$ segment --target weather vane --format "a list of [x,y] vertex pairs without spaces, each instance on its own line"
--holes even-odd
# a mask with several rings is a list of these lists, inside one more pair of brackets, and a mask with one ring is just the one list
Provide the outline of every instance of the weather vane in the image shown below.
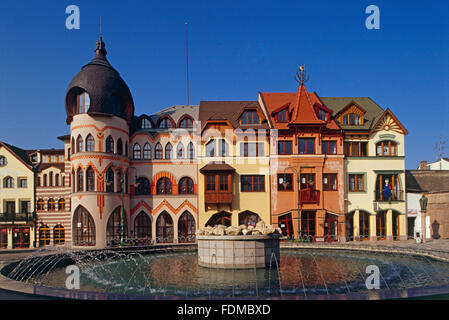
[[305,65],[300,65],[298,68],[298,72],[297,70],[296,75],[295,80],[301,85],[302,85],[309,80],[309,77],[307,72],[305,68]]

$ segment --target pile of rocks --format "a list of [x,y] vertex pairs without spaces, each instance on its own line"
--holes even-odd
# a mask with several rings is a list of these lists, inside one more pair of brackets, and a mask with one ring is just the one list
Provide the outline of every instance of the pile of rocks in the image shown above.
[[227,227],[223,225],[218,225],[214,227],[208,226],[201,229],[197,231],[197,236],[203,235],[208,236],[212,236],[214,235],[219,236],[230,235],[228,236],[249,235],[266,235],[277,234],[281,235],[282,233],[281,228],[275,228],[269,225],[266,225],[264,221],[259,221],[254,228],[254,226],[239,225],[239,227],[232,227],[234,226]]

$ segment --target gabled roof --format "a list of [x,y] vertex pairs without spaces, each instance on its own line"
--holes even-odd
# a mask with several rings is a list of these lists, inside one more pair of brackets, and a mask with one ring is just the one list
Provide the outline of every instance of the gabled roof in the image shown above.
[[334,116],[336,116],[342,112],[353,104],[355,104],[359,107],[365,112],[364,117],[364,121],[363,125],[358,126],[354,125],[345,125],[341,123],[340,124],[341,127],[346,130],[371,130],[384,113],[384,110],[378,105],[369,97],[320,97],[321,100],[326,106],[334,111]]
[[[268,125],[264,115],[258,102],[259,101],[201,101],[200,104],[199,119],[203,128],[207,122],[214,121],[227,121],[234,129],[238,128],[245,129],[268,129]],[[239,116],[240,116],[245,108],[254,109],[259,110],[261,123],[260,124],[240,125]]]
[[[379,128],[379,130],[384,129],[382,128],[387,125],[391,128],[388,130],[393,130],[399,132],[400,132],[405,135],[409,133],[406,129],[399,121],[389,108],[388,107],[372,128],[371,131],[373,131]],[[388,117],[389,116],[392,118],[388,119]]]
[[32,163],[29,156],[28,152],[25,150],[9,144],[0,141],[0,145],[4,147],[10,152],[20,161],[25,164],[25,165],[31,169],[32,169]]

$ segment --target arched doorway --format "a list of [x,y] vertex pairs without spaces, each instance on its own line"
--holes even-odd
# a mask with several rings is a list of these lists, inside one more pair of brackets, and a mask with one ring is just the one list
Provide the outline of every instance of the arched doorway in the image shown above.
[[205,226],[209,226],[214,227],[218,225],[223,225],[227,227],[231,226],[231,213],[225,212],[221,212],[214,214],[208,221]]
[[142,239],[151,239],[152,235],[151,219],[150,218],[144,211],[141,211],[137,216],[134,221],[134,234],[135,238]]
[[95,224],[93,219],[90,214],[84,207],[80,206],[75,212],[73,220],[73,242],[75,246],[95,246],[96,242]]
[[353,241],[354,239],[354,212],[353,212],[346,214],[346,240],[349,241]]
[[50,228],[46,225],[41,225],[39,229],[39,245],[40,247],[44,247],[50,245]]
[[120,241],[122,238],[125,239],[127,238],[128,232],[126,213],[121,211],[121,207],[117,207],[110,216],[108,220],[106,234],[106,239],[108,243],[112,240]]
[[291,213],[289,213],[278,217],[278,224],[282,231],[283,236],[290,237],[288,238],[292,238],[294,237],[294,233],[292,217]]
[[53,230],[53,234],[54,244],[59,245],[61,245],[65,243],[65,231],[64,227],[60,224],[59,224],[55,226]]
[[326,242],[337,242],[338,240],[338,216],[335,215],[327,212],[325,217],[324,230],[324,238]]
[[178,224],[178,242],[180,243],[184,243],[195,242],[196,223],[195,222],[194,217],[187,211],[185,211],[181,216],[179,219]]
[[258,222],[262,220],[258,214],[250,211],[245,211],[240,213],[239,214],[239,225],[251,226],[255,227]]
[[398,212],[394,211],[392,213],[392,226],[393,240],[400,240],[400,215],[402,215]]
[[377,240],[386,240],[386,211],[378,211],[376,215],[376,232]]
[[174,238],[174,230],[173,221],[170,215],[165,211],[161,213],[157,219],[156,224],[156,239],[157,243],[172,243]]
[[370,215],[369,213],[364,211],[360,211],[359,214],[359,224],[360,236],[360,240],[364,241],[370,239]]

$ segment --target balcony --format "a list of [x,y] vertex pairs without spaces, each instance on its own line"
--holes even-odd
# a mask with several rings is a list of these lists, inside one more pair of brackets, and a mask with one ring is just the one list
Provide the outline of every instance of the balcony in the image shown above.
[[7,223],[24,222],[26,223],[35,221],[35,213],[15,213],[7,212],[5,213],[0,213],[0,223]]
[[319,204],[320,200],[320,191],[309,188],[307,189],[300,190],[300,200],[302,204]]
[[205,203],[208,204],[232,204],[232,192],[206,192],[205,195]]
[[390,196],[388,192],[385,193],[381,190],[376,190],[375,193],[375,201],[382,202],[400,201],[404,201],[404,191],[402,190],[391,190],[391,194]]

